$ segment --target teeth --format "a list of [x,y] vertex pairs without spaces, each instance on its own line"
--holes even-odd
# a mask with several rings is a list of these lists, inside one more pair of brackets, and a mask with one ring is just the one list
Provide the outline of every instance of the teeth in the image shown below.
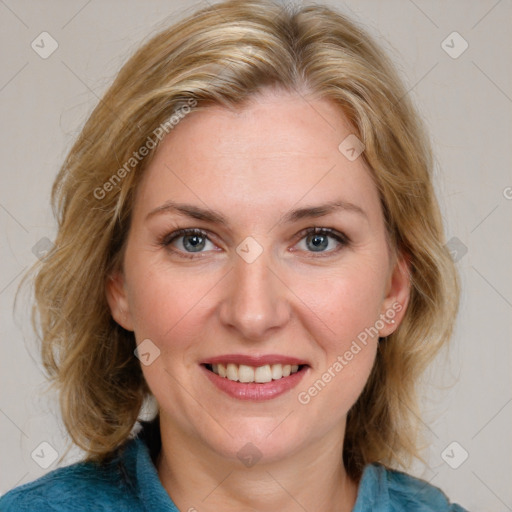
[[255,372],[253,368],[249,366],[244,365],[240,365],[238,369],[238,380],[245,383],[254,382],[255,378]]
[[282,378],[283,374],[282,373],[282,365],[278,364],[274,364],[271,368],[272,379],[276,380]]
[[257,367],[255,371],[254,370],[255,380],[258,383],[263,383],[270,382],[272,379],[272,374],[270,365],[264,365],[266,366]]
[[238,381],[239,380],[238,375],[238,369],[237,365],[231,363],[227,365],[227,370],[226,377],[230,380],[234,381]]
[[299,365],[284,365],[280,364],[266,365],[258,367],[254,367],[246,365],[239,365],[231,363],[225,365],[220,363],[212,365],[212,371],[221,377],[234,381],[238,381],[244,383],[265,383],[287,377],[291,374],[296,373],[299,369]]

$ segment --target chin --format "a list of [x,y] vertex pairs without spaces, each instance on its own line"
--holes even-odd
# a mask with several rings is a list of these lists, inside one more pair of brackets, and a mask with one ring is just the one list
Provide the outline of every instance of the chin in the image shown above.
[[251,467],[256,464],[268,464],[287,459],[305,448],[307,444],[314,443],[316,435],[311,435],[317,428],[308,429],[297,425],[295,421],[291,420],[292,413],[287,419],[285,413],[279,418],[254,418],[240,419],[226,424],[226,429],[231,433],[232,437],[224,430],[218,435],[213,437],[209,435],[203,437],[203,442],[221,457],[230,460],[238,460],[247,467]]

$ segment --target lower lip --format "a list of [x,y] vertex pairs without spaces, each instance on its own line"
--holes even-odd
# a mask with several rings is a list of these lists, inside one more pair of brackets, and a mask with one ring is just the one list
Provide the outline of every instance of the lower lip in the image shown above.
[[201,366],[209,380],[219,389],[228,395],[239,400],[260,401],[270,400],[279,396],[294,388],[300,382],[307,370],[305,366],[299,371],[286,377],[266,383],[243,383],[230,380],[220,376],[203,366]]

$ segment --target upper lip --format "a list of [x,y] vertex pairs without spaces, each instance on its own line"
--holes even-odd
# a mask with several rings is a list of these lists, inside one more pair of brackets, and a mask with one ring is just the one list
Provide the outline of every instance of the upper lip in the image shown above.
[[258,367],[266,365],[279,364],[288,365],[308,365],[307,361],[294,357],[276,354],[270,354],[257,356],[253,355],[233,354],[227,354],[209,358],[203,361],[202,364],[240,364],[249,366]]

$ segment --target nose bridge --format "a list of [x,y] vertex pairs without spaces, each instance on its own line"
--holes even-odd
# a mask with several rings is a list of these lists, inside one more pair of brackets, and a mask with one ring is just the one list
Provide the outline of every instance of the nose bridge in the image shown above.
[[241,244],[237,254],[234,258],[234,267],[228,293],[221,306],[221,320],[224,324],[236,328],[245,339],[256,339],[264,337],[268,331],[284,325],[289,318],[290,314],[286,296],[286,288],[280,279],[276,278],[273,262],[268,250],[262,250],[254,259],[254,248],[249,246],[253,253],[251,259],[242,253],[245,245]]

